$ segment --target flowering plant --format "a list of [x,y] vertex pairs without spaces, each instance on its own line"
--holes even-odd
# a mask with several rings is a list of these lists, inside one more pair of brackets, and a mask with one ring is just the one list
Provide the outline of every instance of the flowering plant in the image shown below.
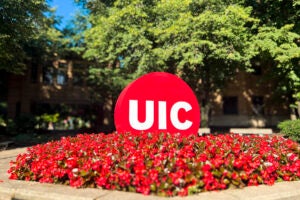
[[80,134],[75,137],[65,137],[60,140],[28,148],[27,153],[18,155],[15,161],[11,161],[11,166],[8,171],[11,179],[15,179],[48,183],[56,183],[70,185],[76,187],[99,187],[107,189],[112,189],[165,196],[186,195],[204,191],[219,190],[234,187],[242,187],[251,185],[266,184],[270,185],[277,181],[287,181],[300,180],[300,147],[296,142],[277,136],[241,136],[232,134],[199,136],[191,135],[187,137],[179,134],[159,133],[142,133],[138,135],[132,135],[128,133],[113,133],[108,135],[102,134]]

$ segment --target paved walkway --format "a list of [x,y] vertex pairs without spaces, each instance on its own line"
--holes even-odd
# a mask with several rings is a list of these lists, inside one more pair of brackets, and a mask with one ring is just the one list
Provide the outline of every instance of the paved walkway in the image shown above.
[[15,160],[16,155],[26,151],[26,148],[17,148],[19,149],[8,150],[0,152],[0,178],[3,182],[0,183],[0,200],[62,200],[66,199],[71,200],[171,200],[197,200],[201,199],[206,200],[258,200],[300,200],[300,181],[292,182],[285,182],[277,183],[272,186],[268,186],[264,185],[260,186],[247,187],[242,189],[235,189],[213,192],[206,192],[186,197],[165,198],[153,196],[146,196],[134,193],[87,188],[88,189],[76,189],[68,186],[49,184],[43,184],[34,182],[18,181],[8,180],[8,176],[7,171],[9,167],[9,160]]

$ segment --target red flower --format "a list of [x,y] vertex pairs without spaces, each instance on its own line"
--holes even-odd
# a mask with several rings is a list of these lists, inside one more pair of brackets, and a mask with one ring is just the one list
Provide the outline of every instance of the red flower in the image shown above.
[[236,186],[266,184],[270,185],[277,181],[284,180],[299,180],[300,172],[299,145],[291,140],[275,136],[241,136],[233,134],[213,135],[198,137],[194,135],[186,137],[179,134],[159,133],[142,133],[138,135],[132,135],[128,133],[114,133],[110,134],[80,134],[75,137],[65,137],[60,140],[28,148],[27,153],[18,155],[15,161],[10,162],[9,179],[32,180],[40,182],[68,184],[74,187],[97,187],[130,191],[134,191],[145,194],[153,193],[167,196],[182,195],[202,191],[226,189],[232,185]]

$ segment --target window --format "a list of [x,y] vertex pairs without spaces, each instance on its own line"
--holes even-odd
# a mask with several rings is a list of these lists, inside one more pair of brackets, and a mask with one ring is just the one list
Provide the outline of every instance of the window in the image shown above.
[[51,63],[46,63],[43,67],[43,83],[48,85],[53,84],[54,81],[53,80],[55,71],[54,68]]
[[238,114],[238,97],[234,96],[226,96],[228,97],[223,97],[223,114],[228,115],[234,114]]
[[68,67],[67,63],[64,63],[60,62],[57,70],[50,61],[43,66],[43,83],[49,85],[53,84],[55,80],[57,84],[62,85],[66,85],[68,81],[67,70],[68,72]]
[[263,115],[264,113],[264,101],[263,96],[252,96],[252,109],[254,113],[254,114],[259,115]]
[[67,72],[68,68],[67,63],[64,63],[60,62],[59,65],[59,69],[57,70],[57,74],[56,76],[57,80],[57,84],[62,85],[66,85],[68,80]]
[[86,68],[84,64],[80,63],[74,63],[73,66],[72,75],[73,73],[72,80],[73,85],[77,85],[80,86],[84,85],[86,74]]
[[65,71],[59,69],[57,72],[57,84],[61,85],[65,85],[67,82],[68,77],[67,76]]

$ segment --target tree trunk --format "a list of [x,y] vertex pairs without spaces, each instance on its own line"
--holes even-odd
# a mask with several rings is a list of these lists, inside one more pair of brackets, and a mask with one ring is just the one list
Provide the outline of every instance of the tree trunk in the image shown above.
[[201,124],[200,124],[202,128],[208,128],[209,126],[210,116],[210,112],[211,106],[209,102],[204,105],[201,105]]
[[291,109],[290,107],[291,112],[290,113],[290,119],[292,120],[296,120],[296,118],[297,120],[296,109],[292,107]]
[[296,114],[297,118],[300,118],[300,101],[298,101],[296,102],[297,108],[297,116]]

